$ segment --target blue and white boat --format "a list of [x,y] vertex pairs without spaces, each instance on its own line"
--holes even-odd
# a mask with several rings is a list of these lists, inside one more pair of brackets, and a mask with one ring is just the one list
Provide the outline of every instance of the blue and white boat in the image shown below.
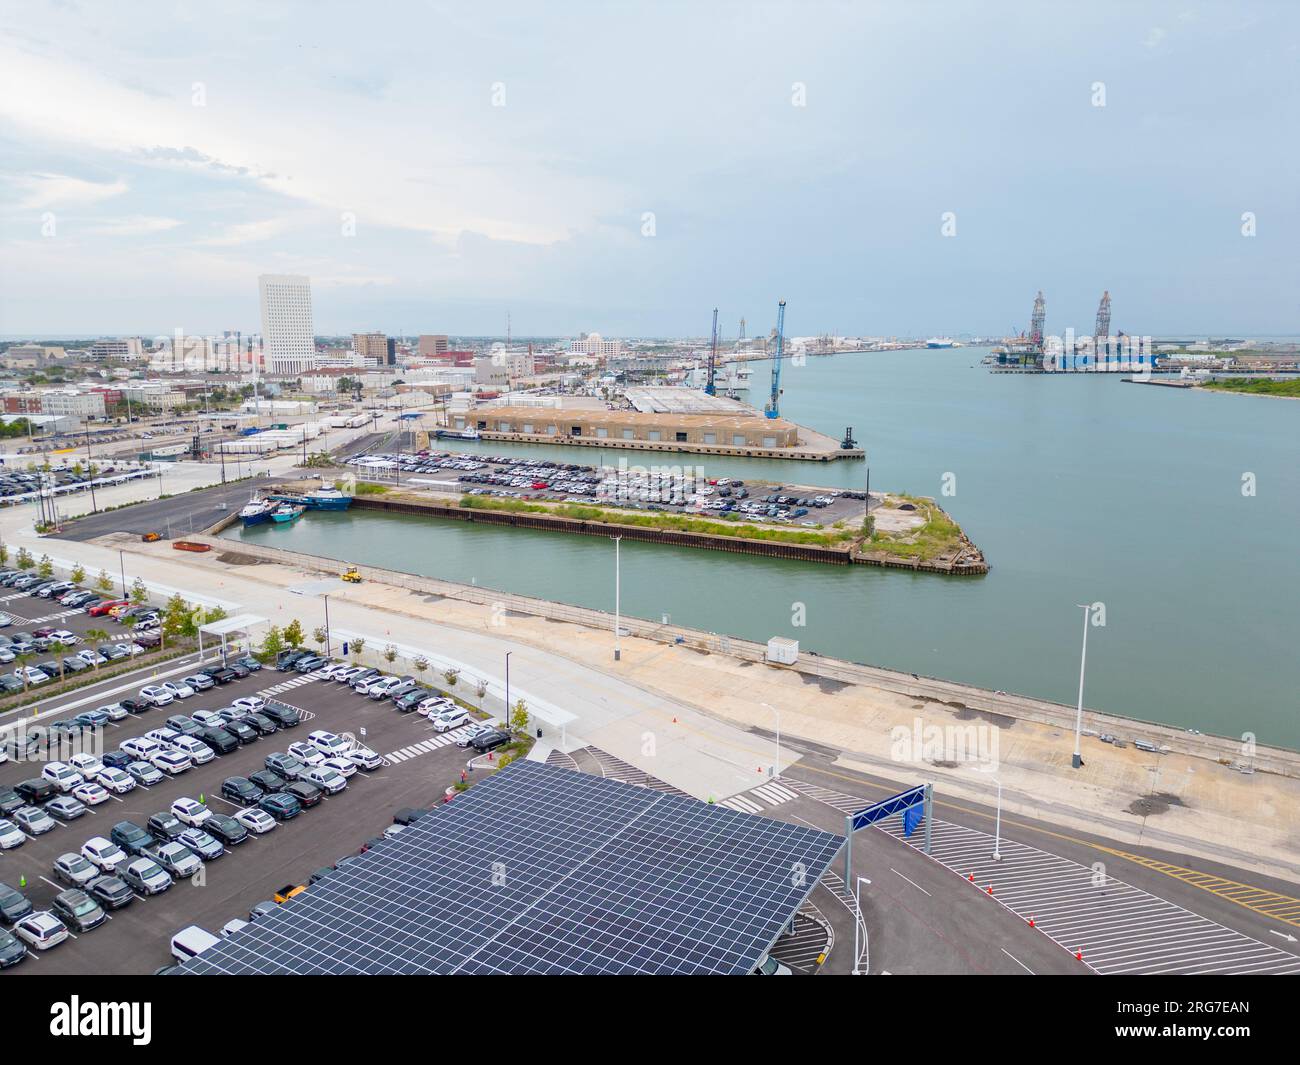
[[272,500],[252,499],[239,511],[239,516],[245,527],[256,525],[270,520],[273,512],[278,504]]
[[308,509],[314,510],[337,511],[348,510],[352,501],[352,497],[345,494],[332,484],[324,482],[319,488],[307,493],[303,499]]
[[280,503],[271,513],[272,521],[278,524],[287,524],[296,521],[305,511],[305,506],[289,503]]

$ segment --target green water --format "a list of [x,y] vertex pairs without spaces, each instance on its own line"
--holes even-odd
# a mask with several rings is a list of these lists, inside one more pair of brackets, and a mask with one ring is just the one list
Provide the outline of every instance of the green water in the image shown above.
[[[1229,735],[1254,732],[1261,742],[1300,747],[1299,617],[1300,403],[1270,398],[1192,393],[1101,378],[993,375],[979,364],[983,349],[842,355],[784,367],[783,415],[838,437],[849,424],[868,453],[873,487],[938,496],[992,563],[988,577],[959,579],[871,568],[812,565],[623,542],[622,607],[629,614],[760,640],[784,634],[828,655],[1072,703],[1077,692],[1082,602],[1104,602],[1107,625],[1090,630],[1086,704],[1106,711]],[[613,607],[613,547],[608,541],[396,516],[309,514],[292,526],[231,530],[234,537],[604,609]],[[663,463],[704,465],[706,472],[861,488],[866,463],[801,463],[664,455]],[[449,448],[595,461],[592,449],[455,442]],[[650,463],[654,456],[605,449],[606,462]],[[754,363],[752,402],[760,402],[770,364]],[[1242,495],[1242,477],[1254,474],[1257,494]],[[942,497],[945,473],[955,477],[955,495]],[[803,604],[806,625],[792,626],[797,604]]]

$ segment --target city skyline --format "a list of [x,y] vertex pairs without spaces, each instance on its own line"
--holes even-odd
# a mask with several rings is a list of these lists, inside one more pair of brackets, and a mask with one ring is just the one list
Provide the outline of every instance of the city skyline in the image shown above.
[[[508,313],[516,335],[702,336],[715,304],[730,336],[743,315],[752,334],[767,332],[784,297],[792,334],[1008,334],[1026,327],[1033,292],[1046,291],[1052,331],[1088,331],[1101,290],[1114,293],[1116,328],[1143,334],[1294,334],[1294,175],[1299,151],[1276,120],[1295,106],[1296,13],[1269,4],[1234,8],[1178,4],[1041,14],[1033,7],[822,10],[811,20],[791,4],[691,11],[624,11],[581,6],[543,16],[512,5],[470,16],[446,9],[374,16],[360,26],[341,8],[200,12],[39,9],[0,37],[0,196],[0,333],[15,335],[254,332],[260,315],[250,287],[259,274],[311,275],[319,333],[504,335]],[[1267,152],[1270,167],[1242,165]]]

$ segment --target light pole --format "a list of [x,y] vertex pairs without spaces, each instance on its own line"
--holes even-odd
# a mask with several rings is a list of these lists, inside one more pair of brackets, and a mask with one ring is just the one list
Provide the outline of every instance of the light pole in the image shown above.
[[867,971],[861,968],[862,952],[860,944],[862,938],[865,938],[865,923],[862,913],[860,899],[860,887],[865,882],[869,887],[871,882],[868,878],[856,876],[854,888],[855,910],[854,918],[855,930],[854,967],[851,975],[868,975]]
[[331,656],[330,628],[328,602],[329,595],[323,595],[324,602],[325,620],[326,654],[327,658]]
[[119,558],[122,587],[122,599],[128,599],[124,565],[124,551],[119,548]]
[[510,716],[510,686],[509,681],[510,659],[512,652],[509,651],[505,653],[505,703],[506,707],[505,716],[505,722],[508,727]]
[[775,760],[771,774],[774,779],[780,779],[780,711],[766,702],[760,704],[774,713],[776,721],[776,751]]
[[997,801],[995,825],[995,841],[992,857],[994,861],[1001,861],[1000,848],[1000,827],[1002,786],[999,778],[993,778],[997,788]]
[[1083,767],[1080,747],[1084,684],[1086,661],[1086,650],[1087,638],[1090,616],[1090,606],[1086,604],[1078,604],[1083,612],[1083,633],[1076,719],[1075,732],[1075,742],[1072,760],[1072,767],[1076,769]]
[[89,485],[92,502],[92,512],[98,513],[95,491],[95,473],[91,448],[91,441],[89,427],[89,421],[87,420],[85,428],[87,455],[87,472],[89,479]]
[[615,640],[614,661],[621,661],[621,576],[620,553],[621,536],[612,536],[615,545],[616,553],[615,610]]

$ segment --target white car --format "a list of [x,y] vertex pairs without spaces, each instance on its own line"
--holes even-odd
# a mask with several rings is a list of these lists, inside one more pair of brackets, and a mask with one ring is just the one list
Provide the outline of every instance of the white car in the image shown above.
[[83,780],[88,781],[96,777],[105,767],[103,762],[95,755],[84,753],[80,753],[72,756],[68,760],[68,764],[83,776]]
[[110,721],[117,722],[124,720],[129,716],[128,712],[117,702],[97,708],[102,712],[108,715]]
[[120,743],[120,749],[126,754],[137,760],[144,761],[149,761],[154,754],[159,753],[164,749],[161,744],[154,740],[143,737],[134,737]]
[[264,834],[273,830],[276,826],[275,820],[263,810],[256,808],[247,808],[239,811],[234,815],[235,819],[253,834]]
[[372,681],[356,686],[357,693],[375,700],[383,699],[387,694],[397,688],[402,682],[401,677],[385,676]]
[[86,842],[81,849],[81,856],[105,874],[114,874],[119,867],[128,860],[128,856],[120,847],[103,837],[94,837]]
[[435,715],[430,715],[429,719],[436,732],[445,732],[465,724],[469,721],[469,715],[465,708],[458,706],[454,708],[444,710]]
[[188,698],[196,694],[196,690],[185,681],[165,681],[162,687],[176,699],[183,699]]
[[454,702],[442,696],[433,696],[419,703],[416,709],[417,713],[423,716],[430,717],[456,706]]
[[331,662],[315,671],[315,676],[319,679],[335,679],[338,673],[349,668],[348,664],[340,662]]
[[205,764],[215,757],[214,750],[194,737],[182,736],[173,742],[172,749],[187,756],[195,766]]
[[298,741],[288,745],[287,752],[308,766],[313,768],[323,764],[325,757],[323,753],[311,744],[303,741]]
[[192,763],[188,756],[173,750],[164,750],[152,756],[150,762],[153,766],[163,772],[173,776],[178,775],[192,768]]
[[102,665],[108,660],[95,649],[87,648],[77,653],[76,657],[93,666]]
[[229,938],[245,928],[250,926],[250,922],[237,918],[229,921],[224,925],[220,931],[220,935],[224,938]]
[[323,765],[310,769],[305,779],[320,788],[330,795],[339,793],[347,787],[347,781],[341,774],[334,770]]
[[339,683],[349,684],[352,678],[364,672],[365,667],[355,666],[335,670],[331,679]]
[[81,642],[80,637],[68,630],[56,630],[50,634],[48,638],[52,643],[58,642],[67,647],[75,646]]
[[96,806],[111,800],[110,793],[99,784],[93,781],[87,781],[75,788],[72,793],[75,798],[87,806]]
[[327,757],[320,768],[332,770],[347,779],[351,777],[356,773],[358,766],[352,759],[342,756]]
[[183,797],[171,803],[171,812],[179,820],[192,827],[199,827],[212,816],[210,810],[203,804],[191,798]]
[[346,757],[358,767],[367,770],[377,770],[383,765],[381,756],[368,747],[354,747],[348,751]]
[[50,680],[50,676],[43,671],[35,667],[27,666],[23,666],[13,672],[14,678],[20,682],[25,680],[27,685],[32,686],[43,684]]
[[61,792],[65,794],[71,793],[74,788],[84,782],[82,775],[69,765],[62,762],[55,761],[48,764],[42,769],[41,778],[52,784]]
[[212,711],[202,710],[194,712],[191,716],[193,720],[205,727],[220,728],[226,723],[218,714]]
[[12,821],[5,819],[0,819],[0,850],[8,850],[20,846],[26,841],[27,837]]
[[104,769],[95,778],[95,782],[115,795],[124,795],[129,791],[135,790],[135,778],[119,769]]
[[162,686],[150,685],[141,689],[139,696],[142,700],[149,703],[156,708],[171,704],[174,700],[172,693]]
[[324,730],[310,732],[306,740],[326,757],[339,756],[345,755],[347,750],[351,745],[349,741],[338,735]]
[[175,730],[165,727],[148,731],[144,734],[147,739],[155,741],[164,748],[168,749],[172,748],[176,740],[180,739],[182,734]]
[[14,934],[34,950],[42,951],[47,950],[67,939],[69,934],[65,925],[48,911],[38,911],[16,923],[13,929]]
[[238,698],[233,700],[231,705],[248,713],[260,711],[266,707],[266,700],[259,696],[254,695]]
[[197,674],[184,678],[184,684],[188,686],[196,692],[206,691],[214,687],[216,682],[211,678],[202,674]]

